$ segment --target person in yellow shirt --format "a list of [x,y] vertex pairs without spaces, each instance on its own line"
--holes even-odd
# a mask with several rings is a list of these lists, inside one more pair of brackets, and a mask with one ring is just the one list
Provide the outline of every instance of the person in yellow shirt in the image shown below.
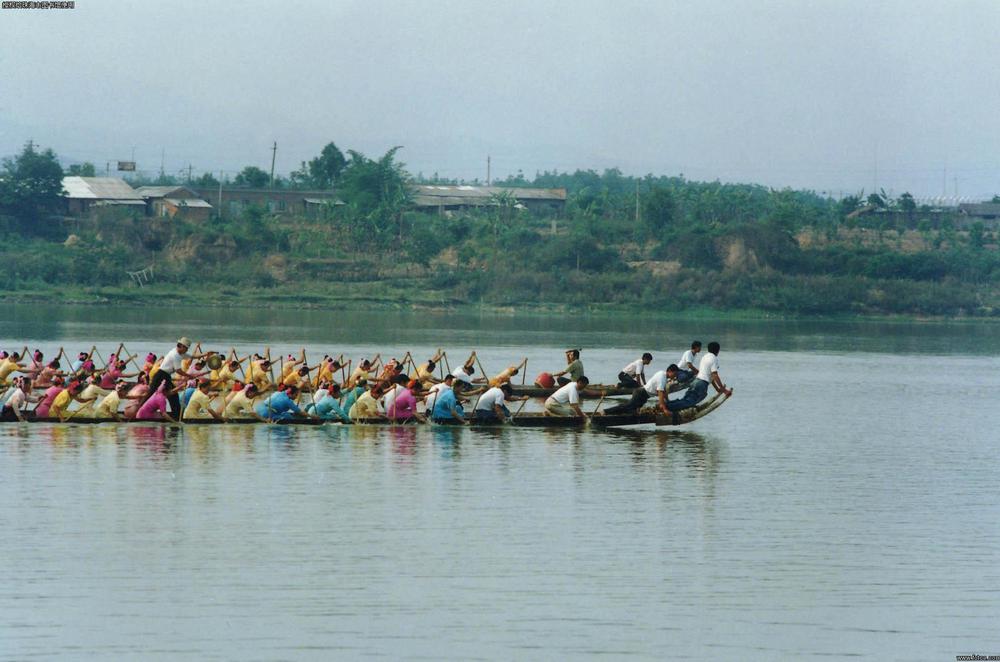
[[366,359],[362,360],[360,364],[354,369],[348,381],[348,386],[352,387],[357,384],[360,380],[371,381],[371,374],[375,361],[379,358],[378,355],[374,359],[370,360]]
[[126,394],[129,388],[128,383],[123,380],[119,380],[116,384],[115,388],[99,402],[94,412],[94,418],[103,419],[112,419],[116,421],[122,420],[118,413],[122,397]]
[[72,402],[77,400],[84,387],[83,382],[74,381],[65,389],[56,396],[49,410],[49,417],[53,418],[58,417],[61,422],[65,422],[72,414],[68,408]]
[[21,355],[17,353],[13,353],[8,356],[6,356],[0,364],[0,384],[6,384],[10,374],[16,371],[22,371],[26,367],[19,363]]
[[234,392],[226,404],[223,414],[224,419],[241,419],[254,418],[266,423],[266,420],[255,412],[254,407],[254,399],[258,394],[257,387],[251,383],[245,386],[242,390]]
[[270,380],[269,373],[271,366],[271,362],[265,358],[250,361],[246,371],[246,382],[255,384],[259,392],[263,393],[270,389],[272,385]]
[[234,358],[223,364],[218,370],[212,372],[210,377],[214,388],[220,389],[224,391],[230,390],[238,379],[238,374],[242,360]]
[[425,391],[440,381],[434,377],[434,373],[438,363],[442,357],[442,353],[439,348],[437,354],[424,363],[416,367],[415,373],[411,378],[417,381]]
[[512,377],[517,375],[524,364],[522,364],[509,366],[491,379],[489,382],[490,387],[498,387],[505,383],[510,383]]
[[221,414],[211,407],[214,396],[209,391],[211,384],[210,380],[203,378],[198,381],[195,391],[193,392],[183,413],[183,419],[188,420],[206,419],[211,418],[221,420]]
[[376,418],[380,416],[378,405],[378,401],[383,395],[382,389],[378,386],[376,386],[362,394],[351,407],[348,416],[354,421],[367,418]]
[[339,360],[325,355],[322,362],[320,363],[319,370],[315,379],[317,385],[322,382],[336,382],[338,377],[336,373],[342,369],[342,365]]

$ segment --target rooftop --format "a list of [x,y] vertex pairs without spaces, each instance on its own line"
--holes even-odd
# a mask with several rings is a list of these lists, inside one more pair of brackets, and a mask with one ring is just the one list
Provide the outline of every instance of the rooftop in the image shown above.
[[131,200],[142,201],[142,197],[126,182],[122,178],[104,177],[90,177],[68,176],[63,178],[62,185],[65,192],[65,197],[73,199],[118,200]]

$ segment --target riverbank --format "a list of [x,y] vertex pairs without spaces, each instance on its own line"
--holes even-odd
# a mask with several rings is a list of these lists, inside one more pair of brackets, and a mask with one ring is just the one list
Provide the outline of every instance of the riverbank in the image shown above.
[[193,290],[154,284],[143,287],[77,287],[24,289],[19,291],[0,291],[5,301],[12,304],[35,306],[47,305],[137,307],[150,306],[251,307],[275,310],[308,310],[368,312],[393,311],[504,315],[565,315],[624,316],[655,320],[693,321],[699,320],[764,321],[832,321],[894,323],[999,323],[1000,316],[944,316],[835,313],[806,315],[755,309],[726,310],[709,307],[664,310],[649,306],[597,303],[584,305],[553,302],[530,302],[515,306],[488,302],[471,303],[449,297],[444,293],[415,288],[406,292],[395,291],[390,297],[386,283],[352,283],[353,293],[345,295],[336,290],[317,291],[288,287],[253,288],[237,291],[226,288]]

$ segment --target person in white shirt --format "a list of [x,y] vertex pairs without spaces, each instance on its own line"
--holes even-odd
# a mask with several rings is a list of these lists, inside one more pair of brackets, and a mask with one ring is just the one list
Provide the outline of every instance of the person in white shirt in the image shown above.
[[505,383],[498,387],[493,387],[484,392],[479,398],[474,410],[475,420],[480,421],[494,422],[508,419],[511,414],[506,405],[507,400],[513,400],[511,386]]
[[24,415],[27,403],[32,399],[28,392],[30,388],[30,382],[27,377],[19,376],[12,379],[11,390],[7,392],[7,396],[0,411],[0,421],[24,421]]
[[646,383],[644,368],[652,362],[653,356],[647,352],[642,355],[640,359],[626,365],[618,375],[619,385],[624,388],[636,388],[642,386]]
[[732,395],[732,390],[726,387],[718,374],[719,368],[718,355],[721,349],[719,343],[713,341],[708,344],[708,351],[701,359],[697,376],[693,380],[683,397],[668,402],[668,410],[675,413],[694,406],[706,398],[709,384],[713,386],[718,393],[724,393],[727,397]]
[[688,381],[696,375],[698,371],[696,364],[697,354],[701,351],[702,345],[701,341],[696,340],[692,342],[690,349],[685,352],[678,363],[678,374],[676,379],[679,383]]
[[[166,383],[165,393],[170,405],[170,412],[173,417],[179,419],[182,414],[180,400],[176,393],[173,378],[175,374],[180,376],[185,381],[198,378],[197,376],[185,372],[183,368],[183,359],[191,345],[191,341],[186,337],[182,337],[177,342],[175,348],[168,351],[161,361],[158,369],[151,377],[149,388],[149,394],[156,393],[162,383]],[[206,354],[190,357],[194,359],[203,358]]]
[[438,397],[448,390],[452,390],[452,385],[455,379],[454,374],[447,374],[443,381],[437,383],[430,387],[424,400],[425,408],[427,412],[433,411]]
[[646,384],[635,389],[629,401],[604,410],[605,414],[612,415],[638,412],[652,396],[658,399],[657,405],[660,411],[665,414],[670,413],[667,407],[668,381],[675,379],[678,371],[676,364],[672,364],[664,371],[657,371]]
[[558,416],[577,416],[584,419],[585,415],[579,406],[580,396],[580,391],[586,388],[589,383],[589,379],[582,375],[574,382],[570,382],[561,387],[546,400],[544,414]]

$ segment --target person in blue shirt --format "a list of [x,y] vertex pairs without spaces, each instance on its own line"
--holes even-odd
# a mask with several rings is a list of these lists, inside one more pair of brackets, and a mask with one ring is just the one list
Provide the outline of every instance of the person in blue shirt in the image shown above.
[[307,416],[295,402],[294,398],[298,395],[298,388],[294,386],[286,386],[281,390],[277,391],[266,398],[255,407],[255,412],[260,416],[270,421],[276,421],[289,420],[298,417]]
[[432,395],[433,408],[431,416],[432,422],[441,423],[448,423],[452,421],[456,421],[463,424],[467,422],[464,417],[464,411],[457,399],[453,389],[451,387],[454,380],[453,375],[448,375],[443,383],[436,385],[437,392]]
[[344,394],[341,409],[345,412],[350,412],[351,408],[357,400],[367,389],[367,383],[365,379],[360,379],[353,388],[348,389]]
[[317,394],[321,391],[326,391],[328,394],[306,407],[306,413],[315,416],[324,420],[340,421],[346,423],[351,423],[350,419],[340,404],[341,391],[339,385],[335,384],[326,384],[321,386]]

